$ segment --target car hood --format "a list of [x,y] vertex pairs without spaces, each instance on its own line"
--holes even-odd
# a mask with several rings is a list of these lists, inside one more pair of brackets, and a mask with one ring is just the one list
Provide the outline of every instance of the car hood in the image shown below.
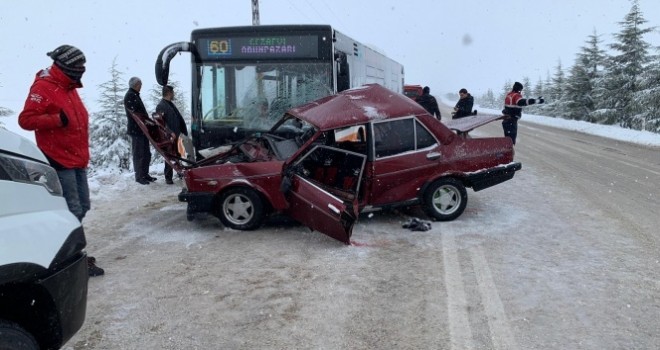
[[35,143],[21,136],[3,128],[0,125],[0,149],[8,151],[16,154],[20,154],[42,162],[43,163],[48,163],[47,160],[43,154],[38,148]]

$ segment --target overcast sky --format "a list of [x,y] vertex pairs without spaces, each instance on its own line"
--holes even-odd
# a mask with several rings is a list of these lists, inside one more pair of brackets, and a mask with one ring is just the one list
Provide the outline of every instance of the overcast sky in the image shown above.
[[[336,0],[259,0],[261,24],[329,24],[345,34],[382,51],[405,66],[406,83],[430,85],[432,94],[455,92],[464,87],[478,96],[490,88],[498,92],[507,80],[521,80],[526,75],[534,82],[552,72],[560,59],[565,68],[572,66],[575,55],[595,29],[605,44],[610,43],[632,5],[629,0],[564,0],[546,1],[512,0],[499,1],[481,0],[444,1]],[[126,81],[132,75],[140,76],[147,88],[155,84],[154,67],[156,56],[164,46],[176,42],[190,40],[190,31],[199,28],[241,25],[251,25],[251,0],[163,0],[159,1],[89,0],[68,0],[64,2],[23,0],[3,2],[0,14],[0,34],[2,46],[0,53],[0,105],[20,113],[36,71],[53,63],[45,53],[64,43],[79,47],[87,56],[87,72],[83,78],[84,88],[80,91],[90,111],[95,111],[99,85],[109,79],[108,71],[115,57]],[[649,26],[660,26],[660,0],[639,0],[640,7]],[[180,81],[189,92],[189,54],[184,54],[172,63],[173,79]],[[653,45],[660,46],[660,36],[657,31],[645,37]]]

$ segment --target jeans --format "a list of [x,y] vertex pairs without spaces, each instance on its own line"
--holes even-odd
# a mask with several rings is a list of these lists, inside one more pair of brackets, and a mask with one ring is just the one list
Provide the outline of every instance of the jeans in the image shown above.
[[90,209],[90,197],[87,178],[87,171],[83,168],[79,168],[77,169],[68,169],[58,170],[57,172],[63,191],[63,195],[70,211],[81,221]]

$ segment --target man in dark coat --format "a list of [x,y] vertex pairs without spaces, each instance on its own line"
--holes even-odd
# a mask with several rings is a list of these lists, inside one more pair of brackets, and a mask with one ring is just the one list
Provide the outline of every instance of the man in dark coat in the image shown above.
[[472,108],[473,108],[474,100],[473,96],[463,87],[459,92],[460,99],[455,106],[453,115],[452,119],[457,119],[472,115],[473,115]]
[[[188,135],[186,123],[183,117],[175,105],[172,101],[174,97],[174,91],[172,86],[167,85],[162,88],[162,98],[156,108],[156,113],[161,115],[168,129],[178,138],[180,134]],[[167,184],[173,184],[173,170],[166,161],[165,163],[164,170],[165,179]]]
[[129,88],[124,98],[124,103],[126,114],[128,119],[127,130],[127,134],[131,137],[132,141],[131,146],[133,165],[135,173],[135,181],[141,184],[146,185],[157,179],[149,175],[149,166],[151,159],[151,155],[148,138],[144,134],[135,121],[131,116],[131,112],[144,118],[149,119],[148,114],[139,94],[142,86],[141,80],[137,77],[132,77],[129,81]]
[[434,116],[439,120],[441,119],[440,111],[436,100],[434,96],[430,95],[430,89],[427,85],[423,89],[423,94],[416,98],[416,102],[426,109],[430,114]]
[[537,103],[540,104],[544,103],[544,99],[540,97],[537,99],[532,98],[528,99],[523,98],[521,92],[523,89],[523,85],[519,82],[515,82],[513,86],[512,91],[507,94],[505,98],[503,113],[505,117],[502,123],[504,132],[504,135],[510,137],[514,145],[516,144],[517,130],[517,125],[518,121],[521,117],[522,107],[532,105]]

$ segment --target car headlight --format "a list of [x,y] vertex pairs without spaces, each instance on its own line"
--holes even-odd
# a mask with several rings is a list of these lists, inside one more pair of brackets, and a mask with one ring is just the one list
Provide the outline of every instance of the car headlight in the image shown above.
[[50,166],[43,163],[6,154],[0,154],[0,180],[13,181],[42,186],[48,190],[52,195],[62,196],[62,189],[56,171]]

